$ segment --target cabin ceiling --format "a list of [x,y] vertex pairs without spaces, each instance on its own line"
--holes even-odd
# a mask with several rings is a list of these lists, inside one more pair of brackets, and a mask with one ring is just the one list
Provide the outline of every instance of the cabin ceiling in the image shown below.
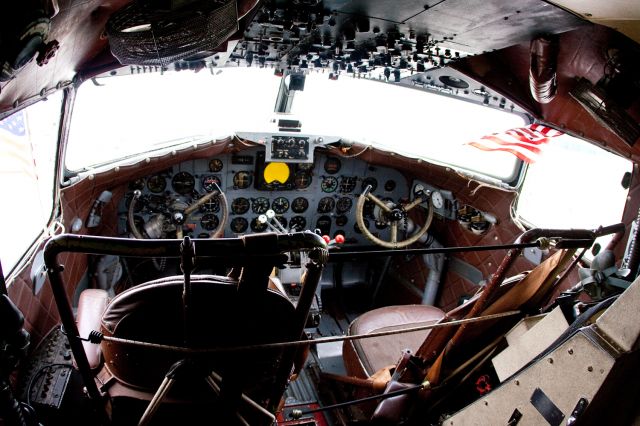
[[[601,143],[619,152],[640,155],[640,144],[622,139],[587,112],[571,97],[570,92],[577,79],[584,78],[594,86],[603,79],[608,61],[607,52],[617,49],[632,57],[638,53],[638,44],[618,32],[585,19],[612,25],[616,21],[625,20],[624,32],[633,37],[639,12],[635,0],[607,2],[560,0],[557,6],[542,0],[430,0],[423,2],[408,0],[238,0],[239,30],[217,48],[197,57],[186,58],[188,67],[198,67],[197,61],[213,66],[253,66],[305,68],[324,68],[342,73],[386,69],[403,76],[426,73],[437,67],[450,66],[514,101],[538,119]],[[0,81],[0,117],[71,83],[74,78],[85,78],[121,65],[110,52],[105,27],[110,16],[128,4],[130,0],[29,0],[15,5],[16,13],[0,15],[0,64],[15,52],[15,45],[26,24],[34,20],[34,11],[44,4],[44,16],[52,16],[50,32],[45,40],[44,58],[33,59],[6,81]],[[541,35],[555,35],[560,41],[558,64],[559,87],[557,97],[549,104],[536,103],[529,92],[530,40]],[[640,105],[634,91],[638,88],[637,73],[628,82],[632,96],[621,106],[628,120],[640,122]],[[190,0],[152,0],[172,4],[188,4]],[[628,66],[632,74],[638,69]]]

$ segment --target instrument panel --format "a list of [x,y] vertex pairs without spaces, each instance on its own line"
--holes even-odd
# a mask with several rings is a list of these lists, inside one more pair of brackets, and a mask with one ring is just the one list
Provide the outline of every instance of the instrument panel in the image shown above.
[[[272,209],[281,228],[288,231],[319,229],[322,235],[335,236],[342,233],[348,245],[370,245],[369,241],[359,232],[355,214],[357,199],[364,189],[370,185],[374,194],[383,201],[409,200],[410,188],[405,178],[399,171],[389,168],[371,165],[357,158],[343,158],[316,152],[314,163],[266,162],[265,148],[260,146],[244,150],[239,154],[226,154],[207,159],[200,159],[183,162],[165,170],[129,183],[127,192],[119,207],[119,231],[122,236],[130,233],[127,216],[128,208],[134,189],[142,192],[141,202],[137,203],[134,219],[140,230],[157,215],[167,211],[183,210],[213,190],[216,183],[227,196],[229,219],[224,229],[224,237],[231,237],[254,232],[263,232],[270,229],[269,225],[260,222],[257,218]],[[221,218],[220,206],[217,197],[204,203],[188,216],[183,226],[184,234],[207,239],[209,232],[217,227]],[[376,207],[367,202],[364,209],[365,223],[371,232],[385,239],[390,231],[376,220]]]

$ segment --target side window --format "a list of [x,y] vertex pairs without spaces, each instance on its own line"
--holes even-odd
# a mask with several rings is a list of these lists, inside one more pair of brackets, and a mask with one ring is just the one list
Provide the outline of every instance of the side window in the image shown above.
[[[580,139],[564,134],[545,145],[539,159],[528,167],[518,202],[517,213],[522,220],[536,227],[545,228],[582,228],[591,229],[620,222],[624,209],[628,192],[622,185],[624,174],[632,171],[632,162]],[[596,241],[604,248],[612,236],[606,236]]]
[[21,258],[48,225],[52,213],[54,194],[56,148],[62,101],[63,97],[62,92],[57,92],[44,101],[38,102],[0,121],[0,174],[2,182],[0,186],[0,199],[3,200],[0,210],[0,259],[5,275],[9,274]]

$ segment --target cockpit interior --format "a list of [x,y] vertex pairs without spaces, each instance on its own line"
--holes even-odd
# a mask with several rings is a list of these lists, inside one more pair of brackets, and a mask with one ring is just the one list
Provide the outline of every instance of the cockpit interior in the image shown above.
[[606,7],[596,2],[521,0],[507,4],[501,1],[217,0],[31,0],[0,16],[0,176],[4,176],[0,267],[0,424],[25,426],[210,424],[233,425],[351,425],[638,424],[640,386],[634,376],[640,364],[640,178],[640,89],[638,5],[625,0]]

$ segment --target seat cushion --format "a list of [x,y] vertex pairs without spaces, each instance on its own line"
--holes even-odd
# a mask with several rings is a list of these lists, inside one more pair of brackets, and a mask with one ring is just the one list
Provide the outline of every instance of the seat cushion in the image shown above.
[[[343,347],[343,356],[348,374],[364,378],[368,378],[382,368],[396,363],[405,349],[415,352],[426,338],[430,330],[411,332],[351,341],[346,341]],[[366,334],[420,326],[431,324],[440,320],[446,315],[443,311],[433,306],[425,305],[398,305],[379,308],[363,314],[352,322],[349,328],[349,335]]]

